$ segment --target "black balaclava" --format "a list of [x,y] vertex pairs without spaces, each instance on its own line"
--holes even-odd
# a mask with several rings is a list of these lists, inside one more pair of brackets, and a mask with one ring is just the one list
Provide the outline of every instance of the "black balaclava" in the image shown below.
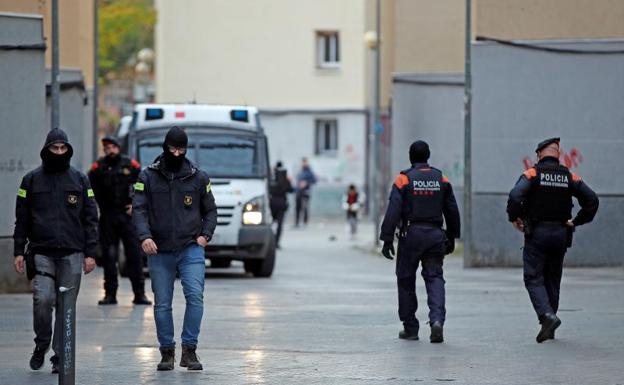
[[423,141],[419,140],[412,143],[410,147],[409,152],[410,161],[412,164],[417,163],[426,163],[430,156],[430,152],[428,144]]
[[188,136],[180,126],[173,126],[168,132],[165,138],[163,145],[165,169],[172,172],[176,172],[180,170],[185,160],[185,154],[175,155],[169,151],[169,146],[181,148],[187,148],[188,144]]
[[[73,147],[69,144],[67,134],[62,129],[56,128],[49,132],[46,138],[46,141],[40,153],[40,156],[42,160],[44,171],[50,173],[56,173],[66,171],[70,166],[70,161],[73,154]],[[68,148],[66,153],[59,155],[52,152],[49,148],[52,144],[56,144],[59,143],[64,143]]]

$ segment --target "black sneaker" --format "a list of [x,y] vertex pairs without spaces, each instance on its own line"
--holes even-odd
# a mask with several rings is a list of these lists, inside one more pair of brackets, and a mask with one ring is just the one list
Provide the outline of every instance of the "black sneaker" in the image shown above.
[[116,296],[107,294],[102,300],[98,301],[98,305],[113,305],[117,304]]
[[160,350],[162,358],[160,363],[156,366],[158,371],[169,371],[174,369],[175,361],[175,347],[163,348],[161,346]]
[[561,325],[561,321],[555,314],[551,313],[545,313],[541,318],[541,325],[542,323],[541,329],[536,338],[537,343],[541,343],[549,339],[554,339],[554,333],[555,329]]
[[152,305],[152,302],[146,297],[144,293],[137,293],[139,294],[135,294],[133,302],[133,304],[138,305]]
[[443,336],[443,326],[441,322],[439,321],[434,321],[431,325],[430,343],[441,343],[444,341]]
[[47,350],[40,347],[35,347],[35,348],[30,359],[29,365],[32,370],[39,370],[43,365],[45,357],[45,354]]
[[55,353],[50,359],[51,364],[52,362],[52,374],[58,374],[59,372],[59,358]]
[[406,330],[404,330],[399,332],[399,337],[400,339],[409,340],[419,340],[418,333],[419,332],[410,332]]
[[185,367],[189,370],[203,370],[203,367],[199,360],[198,356],[196,354],[196,346],[191,345],[187,346],[183,345],[182,348],[182,354],[180,362],[180,367]]

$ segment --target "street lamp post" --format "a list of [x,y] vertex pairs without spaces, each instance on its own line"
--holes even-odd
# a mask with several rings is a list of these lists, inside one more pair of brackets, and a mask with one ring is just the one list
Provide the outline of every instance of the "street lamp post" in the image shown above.
[[60,75],[59,64],[59,25],[58,4],[58,0],[52,0],[52,62],[51,75],[51,125],[50,129],[59,128],[60,118],[60,88],[59,79]]
[[463,199],[464,203],[464,266],[471,255],[472,249],[472,187],[471,142],[472,138],[471,131],[471,112],[472,90],[471,65],[471,0],[466,0],[465,45],[465,85],[464,108],[464,195]]

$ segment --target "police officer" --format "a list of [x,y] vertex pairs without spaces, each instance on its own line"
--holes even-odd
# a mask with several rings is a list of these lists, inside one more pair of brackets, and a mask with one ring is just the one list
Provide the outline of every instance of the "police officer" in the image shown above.
[[[42,166],[26,174],[23,178],[18,191],[16,205],[16,219],[14,233],[14,264],[16,272],[23,274],[25,269],[25,253],[28,261],[29,278],[33,278],[33,323],[35,334],[35,348],[29,363],[32,370],[40,369],[51,343],[53,332],[52,311],[56,307],[56,320],[63,319],[58,315],[57,294],[59,286],[76,288],[68,293],[67,300],[75,304],[81,281],[81,269],[86,275],[95,268],[94,254],[97,242],[97,211],[94,197],[87,176],[69,165],[73,150],[64,131],[57,128],[48,133],[45,144],[41,150]],[[61,353],[58,336],[55,332],[52,344],[55,353],[51,358],[53,373],[58,373],[59,354]]]
[[196,350],[203,311],[203,297],[205,266],[205,248],[212,237],[217,221],[217,211],[208,176],[185,158],[189,138],[181,127],[174,126],[168,131],[163,144],[163,153],[149,166],[141,172],[134,188],[133,217],[144,252],[148,255],[148,263],[154,296],[154,316],[162,360],[157,366],[157,370],[173,370],[175,361],[175,348],[172,303],[175,278],[178,271],[186,300],[186,307],[181,338],[182,342],[182,354],[180,366],[193,370],[203,370],[202,365],[197,358]]
[[288,209],[288,193],[293,192],[293,188],[287,175],[287,171],[283,167],[282,162],[277,162],[274,171],[274,178],[271,182],[270,187],[271,196],[270,203],[270,207],[273,220],[277,225],[276,236],[276,247],[280,249],[280,242],[285,214]]
[[120,145],[116,138],[108,135],[102,139],[102,143],[105,156],[94,162],[89,173],[89,177],[100,211],[99,229],[100,233],[100,242],[104,271],[104,283],[105,297],[97,303],[103,305],[117,304],[116,296],[118,287],[118,278],[117,267],[120,238],[123,243],[126,256],[127,273],[131,281],[134,294],[133,304],[150,306],[151,302],[145,296],[143,268],[143,261],[139,243],[134,226],[131,219],[132,199],[130,194],[132,185],[136,182],[140,169],[140,163],[120,153]]
[[[383,242],[382,254],[389,259],[393,259],[394,251],[393,241],[396,228],[400,228],[396,267],[399,309],[399,317],[405,329],[399,333],[399,339],[418,340],[419,322],[416,317],[417,301],[415,289],[416,271],[420,262],[428,298],[429,322],[431,327],[430,342],[435,343],[443,342],[443,325],[445,321],[445,281],[443,277],[443,256],[453,252],[456,238],[460,237],[460,217],[451,184],[441,171],[427,164],[430,154],[428,143],[419,140],[410,145],[409,154],[412,167],[401,172],[397,177],[390,193],[389,204],[382,224],[380,238]],[[446,223],[446,230],[442,230],[443,218]]]
[[[538,343],[555,338],[555,330],[562,322],[557,316],[563,261],[567,248],[571,246],[572,234],[576,227],[592,221],[598,209],[599,201],[595,193],[575,174],[559,163],[560,151],[560,138],[550,138],[539,143],[536,149],[538,163],[524,172],[510,193],[507,208],[508,218],[514,227],[525,234],[523,257],[524,282],[541,327],[536,339]],[[572,219],[572,197],[576,197],[581,207],[575,218]]]

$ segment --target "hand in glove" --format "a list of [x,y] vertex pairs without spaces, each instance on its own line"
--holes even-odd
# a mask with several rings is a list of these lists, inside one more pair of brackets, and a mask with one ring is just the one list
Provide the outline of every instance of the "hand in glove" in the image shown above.
[[455,249],[455,238],[451,235],[447,233],[445,237],[444,247],[445,249],[445,255],[452,254]]
[[395,253],[395,248],[394,250],[393,242],[389,241],[385,241],[383,245],[382,250],[382,255],[386,258],[393,261],[393,257]]

